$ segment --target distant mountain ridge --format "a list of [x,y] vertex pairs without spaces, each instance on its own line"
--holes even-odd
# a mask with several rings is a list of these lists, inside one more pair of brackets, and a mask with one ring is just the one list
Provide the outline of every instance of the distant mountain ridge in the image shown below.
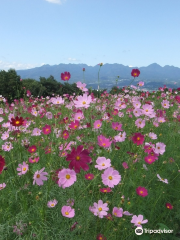
[[[61,79],[61,73],[70,72],[71,76],[68,83],[72,83],[85,80],[87,87],[90,87],[90,84],[93,88],[97,88],[98,76],[98,71],[99,73],[100,88],[107,88],[109,89],[116,84],[117,75],[118,77],[119,75],[118,86],[124,86],[129,84],[134,78],[131,74],[132,69],[139,69],[140,73],[139,77],[136,77],[132,84],[135,85],[140,81],[142,81],[145,83],[144,87],[148,89],[154,89],[162,86],[165,84],[170,87],[177,88],[180,84],[180,68],[172,66],[167,65],[162,67],[156,63],[153,63],[146,67],[131,67],[116,63],[112,64],[107,63],[100,67],[100,64],[93,67],[85,64],[64,64],[60,64],[51,66],[48,64],[38,67],[30,69],[22,70],[16,70],[17,74],[21,76],[22,79],[30,78],[39,81],[39,76],[47,78],[51,75],[59,82],[63,82]],[[84,75],[84,79],[83,78],[83,68],[85,68]],[[173,84],[174,81],[177,82],[177,86]]]

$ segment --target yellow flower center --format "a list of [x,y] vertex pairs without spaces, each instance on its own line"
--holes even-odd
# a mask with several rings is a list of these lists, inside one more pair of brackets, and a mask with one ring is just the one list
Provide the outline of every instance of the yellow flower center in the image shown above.
[[54,203],[52,203],[51,206],[54,206]]
[[19,121],[16,121],[16,124],[19,124]]
[[137,136],[137,140],[140,140],[139,136],[138,138]]
[[23,170],[24,172],[26,169],[26,167],[24,167]]
[[64,213],[67,215],[69,215],[69,213],[67,212]]
[[105,166],[104,162],[102,165],[103,166]]
[[40,174],[37,174],[36,178],[40,178]]
[[76,156],[76,160],[79,160],[81,158],[78,156]]
[[112,176],[107,177],[111,180],[112,180]]
[[70,175],[68,173],[66,176],[67,179],[70,179]]
[[138,222],[138,224],[141,224],[141,222]]
[[102,145],[105,146],[107,144],[103,143]]
[[117,213],[114,213],[114,215],[117,215]]
[[100,208],[98,208],[99,211],[103,211],[102,210],[101,206]]
[[141,195],[143,192],[144,191],[140,191]]
[[85,100],[84,102],[83,100],[83,104],[86,104]]

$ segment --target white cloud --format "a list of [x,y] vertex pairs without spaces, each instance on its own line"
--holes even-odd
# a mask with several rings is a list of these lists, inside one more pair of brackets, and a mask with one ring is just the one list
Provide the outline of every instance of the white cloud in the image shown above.
[[[59,4],[62,4],[62,0],[44,0],[51,3]],[[63,0],[65,1],[67,0]]]
[[130,65],[129,67],[134,67]]
[[71,58],[68,58],[68,61],[73,61],[71,62],[78,61],[80,60],[78,60],[74,58],[75,59]]
[[[0,70],[4,70],[7,71],[11,68],[15,69],[16,70],[20,70],[29,69],[37,67],[39,67],[39,65],[31,64],[22,63],[12,62],[5,62],[0,60]],[[42,66],[41,64],[40,66]]]

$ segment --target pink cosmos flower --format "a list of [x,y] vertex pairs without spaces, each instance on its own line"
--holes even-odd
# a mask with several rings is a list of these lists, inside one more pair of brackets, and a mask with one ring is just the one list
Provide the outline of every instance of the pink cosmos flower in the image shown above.
[[153,148],[153,149],[156,154],[160,154],[163,155],[165,151],[166,145],[163,143],[159,142],[157,143],[156,144],[156,148]]
[[137,84],[140,86],[144,86],[144,82],[141,81]]
[[132,223],[134,223],[134,226],[141,227],[142,228],[141,224],[144,224],[148,222],[147,218],[146,220],[143,220],[143,215],[137,215],[139,216],[133,215],[131,222]]
[[61,210],[61,212],[64,217],[73,218],[75,215],[75,210],[73,209],[69,206],[63,206]]
[[84,83],[78,82],[76,83],[78,88],[85,92],[87,92],[89,90],[86,88],[86,84]]
[[161,103],[162,107],[167,108],[169,108],[170,104],[169,106],[169,101],[167,100],[163,100]]
[[133,107],[136,109],[140,109],[141,105],[141,102],[139,101],[134,101],[133,103]]
[[94,123],[94,128],[97,129],[101,127],[102,126],[102,122],[100,120],[96,120]]
[[98,170],[102,170],[107,168],[111,166],[111,160],[109,159],[104,158],[106,157],[98,157],[96,161],[96,163],[99,165],[95,165],[95,168],[98,168]]
[[98,218],[102,218],[107,215],[107,211],[110,209],[106,206],[109,204],[105,203],[103,205],[103,201],[101,200],[99,200],[98,203],[94,203],[94,206],[91,207],[90,205],[89,209],[92,213],[93,212],[94,215],[100,217]]
[[115,130],[120,131],[122,131],[121,126],[122,128],[122,124],[121,124],[117,122],[113,122],[112,124],[112,128]]
[[81,107],[88,108],[89,107],[91,102],[92,102],[92,100],[91,96],[87,96],[87,94],[83,94],[83,96],[78,96],[76,101],[74,101],[75,106],[76,108]]
[[2,134],[1,139],[4,140],[5,140],[9,138],[9,133],[6,131]]
[[115,171],[112,167],[108,167],[110,168],[107,168],[101,176],[102,177],[102,181],[104,185],[108,185],[108,187],[114,188],[114,185],[117,185],[121,180],[121,175],[119,175],[119,173],[116,169]]
[[64,99],[63,101],[62,97],[56,97],[58,98],[54,98],[51,100],[53,104],[60,105],[60,104],[64,104]]
[[43,131],[37,128],[34,128],[32,132],[31,136],[40,136],[41,135],[41,131]]
[[68,199],[67,202],[68,206],[73,206],[74,204],[74,199]]
[[147,135],[152,139],[157,139],[157,135],[154,133],[151,132]]
[[140,118],[139,118],[135,121],[135,125],[139,128],[144,128],[145,124],[145,120],[144,120]]
[[117,142],[121,142],[125,141],[126,136],[126,132],[122,132],[124,133],[120,133],[114,137],[114,140]]
[[48,180],[46,179],[48,178],[43,175],[48,175],[48,173],[47,172],[43,172],[43,171],[45,168],[45,167],[40,170],[41,171],[36,171],[33,177],[34,181],[33,182],[33,186],[35,183],[40,186],[41,185],[43,185],[43,180]]
[[69,169],[65,169],[65,168],[61,170],[58,174],[58,179],[59,177],[58,184],[60,188],[62,186],[63,189],[70,186],[74,184],[74,183],[77,179],[76,176],[76,172],[72,169],[73,170]]
[[19,171],[21,172],[17,174],[20,175],[25,174],[28,170],[29,168],[28,163],[27,165],[24,161],[23,164],[18,164],[19,168],[15,169],[18,171]]
[[142,114],[142,110],[139,108],[135,108],[133,111],[134,116],[137,117],[141,116]]
[[117,217],[122,217],[123,215],[123,209],[121,208],[114,207],[113,210],[112,214]]
[[54,200],[49,201],[47,204],[48,207],[51,208],[55,207],[58,202],[55,198]]
[[161,181],[167,184],[168,184],[168,180],[166,179],[161,178],[159,174],[157,174],[157,176],[159,179]]
[[75,114],[74,117],[75,120],[80,121],[82,119],[84,119],[84,117],[83,113],[79,112]]
[[125,162],[122,163],[122,164],[125,169],[128,169],[129,168],[127,163]]
[[136,193],[140,196],[144,197],[148,195],[148,192],[146,188],[139,186],[140,187],[136,188]]
[[143,110],[142,111],[143,114],[148,116],[149,115],[153,113],[154,111],[151,105],[147,104],[146,104],[142,106]]
[[4,183],[2,184],[0,184],[0,190],[1,190],[6,187],[6,184]]
[[4,146],[3,144],[2,146],[2,150],[7,151],[9,152],[12,148],[13,149],[12,143],[10,142],[5,142]]
[[109,141],[111,140],[107,138],[102,135],[101,135],[97,137],[98,139],[98,145],[102,147],[107,148],[111,146],[112,141]]

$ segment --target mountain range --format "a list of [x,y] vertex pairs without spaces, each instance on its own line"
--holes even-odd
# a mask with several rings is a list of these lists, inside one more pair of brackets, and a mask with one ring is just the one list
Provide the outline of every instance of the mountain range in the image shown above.
[[[51,66],[47,64],[40,67],[30,69],[22,70],[16,70],[17,74],[21,76],[22,79],[26,79],[28,78],[40,81],[39,76],[47,78],[52,75],[56,81],[63,83],[64,82],[61,78],[61,73],[70,72],[71,76],[68,82],[70,83],[74,83],[79,81],[83,82],[84,78],[88,88],[91,87],[94,89],[97,89],[98,83],[98,71],[99,75],[100,88],[109,90],[116,85],[116,79],[118,79],[117,86],[121,87],[129,85],[133,79],[132,85],[137,86],[138,81],[143,81],[144,83],[143,89],[153,91],[151,90],[156,90],[164,85],[171,88],[175,88],[180,87],[180,68],[172,66],[167,65],[162,67],[156,63],[151,64],[146,67],[131,67],[116,63],[112,64],[105,64],[101,67],[98,65],[94,66],[89,66],[85,64],[60,64]],[[131,74],[132,69],[138,69],[140,72],[140,76],[135,78]],[[86,70],[83,73],[83,68]],[[119,79],[116,77],[119,76]],[[173,83],[176,82],[176,85]]]

